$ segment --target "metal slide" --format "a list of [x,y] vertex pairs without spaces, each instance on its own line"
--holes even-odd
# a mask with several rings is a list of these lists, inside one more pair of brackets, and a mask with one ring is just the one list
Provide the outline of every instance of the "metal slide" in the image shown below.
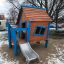
[[30,42],[26,42],[28,43],[20,44],[20,48],[23,54],[26,59],[27,64],[29,64],[30,61],[37,59],[39,59],[39,55],[32,49],[29,43]]

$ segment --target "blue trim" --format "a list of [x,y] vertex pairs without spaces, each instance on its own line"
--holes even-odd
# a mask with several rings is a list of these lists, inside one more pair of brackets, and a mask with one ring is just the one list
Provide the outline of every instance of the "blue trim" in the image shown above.
[[26,31],[28,29],[26,28],[14,28],[13,27],[14,31],[19,31],[17,32],[22,31]]
[[48,25],[47,29],[48,28],[47,32],[47,36],[46,40],[48,40],[49,31],[50,27],[50,23],[49,21]]
[[35,6],[29,5],[31,6],[25,5],[20,5],[23,7],[30,8],[34,8],[44,10],[49,10],[45,8],[40,8],[38,5],[37,7]]
[[[47,36],[44,34],[35,34],[36,29],[35,28],[34,35],[35,36]],[[37,26],[34,28],[40,27],[41,28],[45,28],[46,30],[46,26]]]
[[34,34],[34,36],[45,36],[47,35],[41,34]]
[[37,25],[39,26],[36,26],[37,29],[37,27],[46,28],[46,26],[41,25]]
[[30,39],[30,22],[31,21],[27,22],[27,26],[29,27],[25,28],[13,28],[9,25],[11,24],[8,24],[8,37],[9,43],[9,47],[11,47],[11,38],[14,42],[14,55],[17,55],[18,50],[17,49],[17,43],[16,32],[25,31],[27,31],[27,40],[29,43]]
[[50,21],[48,24],[48,32],[50,28]]
[[29,20],[27,23],[28,27],[27,34],[27,41],[30,42],[30,30],[31,22]]
[[14,42],[14,55],[16,56],[18,52],[17,47],[17,43],[16,32],[21,32],[19,31],[27,30],[27,28],[11,28],[12,34],[12,38]]
[[9,23],[7,21],[8,31],[8,35],[9,47],[10,49],[12,47],[11,42],[11,27]]
[[45,45],[46,49],[48,46],[48,40],[46,40]]
[[12,31],[12,38],[14,42],[14,54],[16,57],[17,53],[17,43],[16,34],[16,30],[15,32],[13,28]]
[[48,28],[46,38],[45,45],[46,49],[48,46],[48,37],[49,33],[50,21],[48,24],[47,30]]

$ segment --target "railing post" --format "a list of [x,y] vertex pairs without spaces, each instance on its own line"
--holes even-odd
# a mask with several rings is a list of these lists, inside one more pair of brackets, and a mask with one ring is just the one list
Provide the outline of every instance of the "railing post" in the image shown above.
[[9,44],[9,48],[11,48],[12,47],[11,42],[11,29],[10,31],[11,27],[9,23],[7,23],[8,29],[8,36]]
[[30,42],[30,20],[27,24],[28,26],[27,30],[28,28],[27,33],[27,42]]
[[49,25],[50,27],[50,22],[48,23],[47,32],[45,44],[46,49],[48,46],[48,39],[49,35],[48,37],[49,33],[49,27],[50,29]]
[[16,36],[17,38],[16,33],[16,32],[13,28],[12,30],[12,37],[14,44],[14,54],[16,57],[17,53],[17,41]]

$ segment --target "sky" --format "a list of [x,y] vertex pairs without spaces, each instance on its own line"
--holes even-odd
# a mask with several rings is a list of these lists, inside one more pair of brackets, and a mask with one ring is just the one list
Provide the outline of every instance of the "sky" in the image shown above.
[[6,14],[8,11],[10,7],[10,5],[7,1],[6,3],[6,0],[0,0],[0,14]]
[[[0,14],[5,14],[6,15],[9,11],[7,10],[9,10],[11,6],[12,5],[8,3],[7,0],[0,0]],[[18,0],[22,2],[25,0]]]
[[[7,13],[8,13],[11,6],[11,4],[6,1],[8,0],[0,0],[0,14],[5,14],[7,17]],[[60,16],[64,15],[64,9],[63,11],[60,15]],[[24,0],[18,0],[22,3]]]
[[4,11],[5,9],[6,11],[6,5],[9,3],[6,3],[6,0],[0,0],[0,13]]

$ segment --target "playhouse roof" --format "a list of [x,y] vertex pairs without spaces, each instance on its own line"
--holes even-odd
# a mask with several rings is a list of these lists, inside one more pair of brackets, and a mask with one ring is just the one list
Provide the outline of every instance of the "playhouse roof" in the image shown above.
[[46,9],[35,8],[29,7],[23,7],[23,10],[21,18],[22,21],[52,21],[52,20],[49,16],[46,11]]

